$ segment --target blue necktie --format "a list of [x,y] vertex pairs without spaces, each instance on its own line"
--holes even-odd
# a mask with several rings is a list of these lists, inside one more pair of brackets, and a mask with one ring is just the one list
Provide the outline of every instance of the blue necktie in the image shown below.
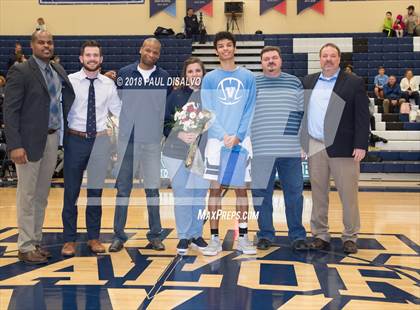
[[48,64],[45,68],[45,74],[46,78],[47,86],[50,96],[50,106],[49,125],[49,129],[58,129],[61,127],[60,110],[59,103],[57,100],[57,91],[56,86],[54,82],[54,77],[49,65]]
[[88,97],[87,119],[86,126],[86,133],[88,138],[92,138],[96,137],[96,114],[95,99],[95,95],[94,82],[97,78],[87,78],[90,82]]

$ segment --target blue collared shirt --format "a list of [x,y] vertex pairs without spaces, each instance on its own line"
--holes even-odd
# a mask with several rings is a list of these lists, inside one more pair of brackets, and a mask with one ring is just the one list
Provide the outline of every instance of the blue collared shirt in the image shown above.
[[311,95],[308,108],[308,131],[310,136],[317,140],[324,141],[324,122],[326,113],[332,93],[334,87],[340,70],[339,70],[331,77],[327,78],[321,73]]

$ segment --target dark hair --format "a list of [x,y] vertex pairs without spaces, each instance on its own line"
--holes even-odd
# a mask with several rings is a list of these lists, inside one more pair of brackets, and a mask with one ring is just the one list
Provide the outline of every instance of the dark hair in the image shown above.
[[102,56],[102,48],[99,42],[98,42],[94,40],[88,40],[83,43],[80,49],[80,55],[82,56],[84,53],[86,47],[97,47],[99,48],[100,56]]
[[390,14],[392,17],[392,12],[388,11],[387,10],[386,14]]
[[199,64],[203,72],[203,77],[205,73],[206,72],[204,64],[199,58],[195,57],[189,57],[188,59],[184,61],[184,63],[182,71],[182,77],[186,78],[186,71],[188,66],[195,63]]
[[229,40],[233,42],[234,47],[236,47],[236,42],[235,38],[233,34],[227,31],[222,31],[217,33],[216,34],[213,43],[214,48],[217,49],[217,45],[218,41],[224,40],[225,39]]
[[22,47],[22,44],[19,42],[15,42],[15,47],[19,45],[20,46]]
[[340,56],[341,58],[341,52],[339,48],[336,44],[332,43],[327,43],[325,44],[324,44],[321,48],[319,52],[319,56],[321,56],[322,50],[327,47],[331,47],[337,50],[339,58]]
[[378,70],[384,69],[385,71],[385,67],[384,66],[380,66],[379,65]]
[[189,10],[193,10],[193,11],[195,10],[191,7],[188,7],[186,11],[187,13]]
[[260,58],[262,58],[263,54],[267,52],[274,51],[276,51],[279,55],[281,58],[281,49],[279,47],[273,46],[266,46],[261,50],[260,54]]
[[413,74],[413,70],[411,68],[407,68],[405,71],[405,76],[410,70]]

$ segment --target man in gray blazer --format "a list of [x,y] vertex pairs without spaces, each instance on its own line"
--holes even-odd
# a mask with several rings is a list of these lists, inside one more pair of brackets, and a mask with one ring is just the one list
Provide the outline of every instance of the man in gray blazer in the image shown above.
[[17,214],[19,234],[18,241],[19,259],[28,264],[39,264],[46,263],[51,254],[41,247],[42,229],[51,181],[56,162],[59,139],[59,132],[63,122],[65,127],[67,116],[74,98],[74,93],[65,71],[61,65],[49,62],[54,52],[53,38],[49,32],[41,30],[33,33],[31,39],[31,47],[34,55],[26,62],[12,66],[8,72],[4,103],[4,116],[7,147],[11,158],[16,165],[18,179],[17,192]]

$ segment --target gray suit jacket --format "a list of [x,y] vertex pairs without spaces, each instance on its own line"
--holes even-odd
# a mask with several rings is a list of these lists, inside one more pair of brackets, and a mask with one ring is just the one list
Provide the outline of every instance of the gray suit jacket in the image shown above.
[[[45,80],[34,58],[32,56],[28,61],[23,63],[12,66],[8,72],[5,92],[4,107],[4,116],[6,139],[7,147],[9,151],[19,148],[24,148],[26,152],[29,161],[37,161],[41,159],[45,148],[48,132],[50,101],[50,97]],[[65,127],[67,127],[67,116],[75,97],[72,86],[63,67],[58,64],[51,63],[52,67],[58,74],[62,82],[62,97],[64,120]]]

